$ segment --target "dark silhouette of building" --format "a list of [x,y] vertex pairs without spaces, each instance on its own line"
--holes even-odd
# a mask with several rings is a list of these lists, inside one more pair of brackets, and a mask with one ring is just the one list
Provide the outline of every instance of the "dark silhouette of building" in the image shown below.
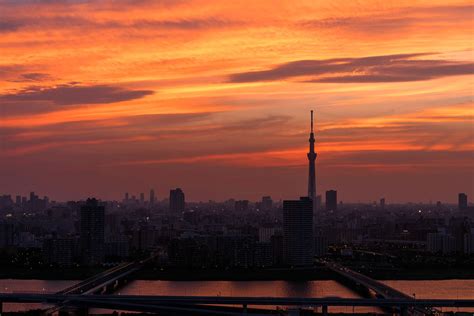
[[150,205],[154,205],[155,201],[155,193],[153,189],[150,190],[149,201]]
[[283,242],[285,258],[285,263],[292,266],[309,266],[313,264],[314,249],[313,226],[313,200],[307,197],[301,197],[300,200],[285,200],[283,203]]
[[144,205],[145,199],[145,194],[144,193],[140,193],[140,205]]
[[9,247],[14,245],[14,242],[16,233],[14,224],[10,222],[4,221],[5,222],[0,222],[0,248],[4,248]]
[[320,209],[321,207],[322,202],[322,198],[321,195],[317,195],[316,197],[315,206],[315,210]]
[[170,191],[169,201],[170,205],[170,211],[176,212],[180,212],[184,211],[185,207],[185,197],[184,193],[181,188],[177,188],[175,189]]
[[380,201],[380,206],[382,210],[385,209],[385,205],[386,201],[385,198],[381,198]]
[[335,190],[328,190],[330,191],[326,191],[326,210],[329,211],[336,211],[337,209],[337,191]]
[[328,250],[328,247],[329,245],[327,237],[321,234],[317,234],[315,237],[314,255],[318,257],[321,257],[325,256]]
[[271,197],[269,196],[263,196],[262,198],[261,205],[261,209],[265,211],[267,211],[271,210],[273,206],[273,202]]
[[41,211],[48,207],[49,199],[46,197],[43,198],[45,199],[38,198],[40,197],[33,192],[30,192],[30,198],[28,202],[28,207],[29,205],[30,210],[35,211]]
[[52,238],[48,238],[43,241],[43,256],[46,263],[51,264],[56,264],[60,266],[70,266],[73,264],[74,246],[74,242],[73,238],[69,237],[58,238],[57,236],[53,236]]
[[463,193],[459,193],[458,198],[458,206],[459,210],[464,210],[468,208],[468,201],[467,194]]
[[308,196],[313,202],[313,208],[315,207],[316,203],[316,185],[315,166],[315,162],[317,155],[317,154],[314,150],[314,145],[315,141],[313,129],[313,111],[311,111],[311,128],[309,142],[309,151],[307,155],[309,163],[308,187]]
[[239,201],[235,201],[235,207],[234,207],[236,212],[247,212],[249,207],[249,201],[247,200],[237,200]]
[[105,207],[100,205],[96,199],[92,198],[87,200],[86,204],[81,207],[80,216],[80,243],[83,262],[88,265],[93,265],[101,263],[103,261],[104,253],[104,247],[105,239],[104,235],[105,223]]
[[126,191],[124,199],[124,203],[128,203],[129,201],[129,193],[127,192]]

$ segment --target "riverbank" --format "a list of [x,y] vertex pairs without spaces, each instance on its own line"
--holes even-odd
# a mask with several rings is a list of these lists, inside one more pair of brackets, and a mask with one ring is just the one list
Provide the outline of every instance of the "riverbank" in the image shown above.
[[[254,281],[277,280],[299,281],[320,280],[329,280],[334,279],[334,274],[323,267],[316,267],[310,270],[272,269],[235,269],[221,270],[199,269],[187,270],[179,269],[147,267],[135,273],[133,279],[148,280],[191,281]],[[0,279],[32,279],[55,280],[82,280],[106,270],[106,268],[100,267],[48,268],[50,267],[43,267],[32,269],[27,269],[19,267],[0,267]],[[474,267],[472,268],[448,269],[437,268],[423,269],[424,268],[404,270],[402,269],[386,271],[361,271],[365,274],[373,278],[381,280],[438,280],[461,279],[474,279]]]

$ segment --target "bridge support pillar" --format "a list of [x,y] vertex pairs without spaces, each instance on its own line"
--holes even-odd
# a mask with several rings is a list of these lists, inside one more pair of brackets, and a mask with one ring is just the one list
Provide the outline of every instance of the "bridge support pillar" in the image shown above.
[[242,315],[247,315],[248,311],[247,306],[247,304],[243,304],[243,311]]
[[408,308],[405,306],[400,306],[400,316],[408,316]]
[[327,305],[323,305],[322,308],[322,315],[324,316],[328,316],[328,307]]

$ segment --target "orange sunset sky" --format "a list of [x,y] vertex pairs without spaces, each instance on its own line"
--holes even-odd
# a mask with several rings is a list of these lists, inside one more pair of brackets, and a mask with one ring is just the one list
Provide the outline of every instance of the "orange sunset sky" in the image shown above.
[[137,195],[154,187],[159,199],[166,198],[171,187],[182,187],[189,200],[258,199],[263,195],[270,195],[275,199],[297,197],[306,193],[309,111],[314,108],[316,121],[317,193],[336,188],[342,201],[373,201],[386,196],[387,202],[456,201],[459,191],[474,197],[473,60],[473,1],[336,1],[82,1],[0,0],[0,193],[27,194],[30,190],[57,200],[76,199],[95,196],[105,199],[120,199],[125,191]]

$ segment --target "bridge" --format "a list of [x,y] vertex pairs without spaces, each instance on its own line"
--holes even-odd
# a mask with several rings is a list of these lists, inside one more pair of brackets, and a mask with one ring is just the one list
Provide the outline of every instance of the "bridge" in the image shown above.
[[[130,274],[138,270],[146,263],[155,257],[153,256],[143,260],[121,264],[58,292],[50,294],[24,293],[0,293],[0,316],[3,303],[42,303],[56,305],[43,313],[49,315],[70,309],[77,314],[86,313],[89,308],[103,308],[117,310],[145,312],[158,312],[162,315],[176,315],[179,311],[179,315],[261,315],[276,314],[274,309],[248,308],[248,306],[294,306],[311,309],[320,308],[323,315],[327,315],[329,306],[371,306],[400,311],[400,315],[407,315],[409,311],[415,314],[432,314],[436,313],[435,307],[474,307],[474,300],[428,299],[416,299],[404,293],[390,287],[378,281],[336,263],[328,261],[321,261],[327,267],[339,275],[357,285],[371,290],[376,294],[375,298],[350,299],[337,297],[323,298],[252,297],[193,296],[152,296],[130,295],[111,295]],[[284,315],[287,311],[280,310],[277,314]]]
[[[343,278],[350,281],[356,285],[361,286],[374,292],[377,297],[385,300],[390,299],[413,300],[415,298],[395,289],[383,283],[373,279],[365,275],[333,262],[329,261],[321,261],[325,266]],[[418,306],[414,306],[414,312],[418,314],[424,314],[431,315],[437,312],[426,306],[422,307]],[[402,314],[406,314],[406,310],[402,310]]]
[[[251,309],[247,306],[296,306],[311,309],[321,307],[323,315],[327,315],[329,306],[369,306],[387,308],[399,307],[400,311],[415,308],[447,307],[474,308],[474,300],[458,299],[419,299],[395,298],[389,299],[362,298],[358,299],[333,297],[325,298],[299,298],[277,297],[238,297],[216,296],[155,296],[133,295],[51,294],[15,293],[5,293],[0,295],[0,302],[62,304],[66,306],[80,308],[106,308],[116,310],[144,312],[158,312],[162,315],[208,315],[262,315],[275,314],[275,310],[269,309]],[[280,315],[284,311],[279,311]]]
[[[55,293],[57,295],[77,295],[98,294],[111,293],[120,286],[127,276],[138,270],[146,263],[154,258],[156,256],[151,256],[144,260],[123,263],[110,269],[106,270],[76,284]],[[66,301],[54,303],[58,305],[43,311],[43,315],[52,315],[64,309],[68,305]]]

